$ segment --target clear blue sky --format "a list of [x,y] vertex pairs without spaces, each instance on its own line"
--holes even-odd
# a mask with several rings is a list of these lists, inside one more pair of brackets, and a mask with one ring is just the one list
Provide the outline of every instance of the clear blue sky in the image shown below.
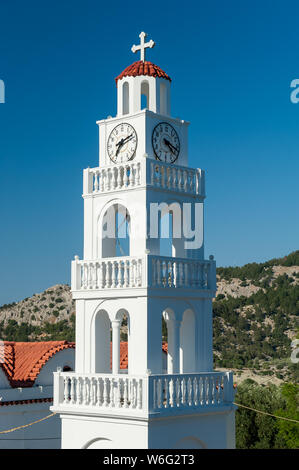
[[70,283],[70,261],[75,254],[82,256],[83,232],[82,169],[98,165],[98,131],[96,120],[116,113],[116,90],[114,77],[138,57],[129,51],[133,43],[137,43],[140,31],[145,30],[157,45],[147,56],[172,76],[172,115],[191,121],[189,137],[190,165],[207,169],[206,232],[206,255],[214,253],[218,265],[237,265],[282,256],[298,248],[299,105],[290,102],[290,81],[299,77],[299,1],[265,0],[166,1],[136,2],[87,0],[83,1],[15,1],[0,2],[0,77],[6,84],[6,104],[0,104],[0,165],[1,231],[0,304],[22,299],[57,283]]

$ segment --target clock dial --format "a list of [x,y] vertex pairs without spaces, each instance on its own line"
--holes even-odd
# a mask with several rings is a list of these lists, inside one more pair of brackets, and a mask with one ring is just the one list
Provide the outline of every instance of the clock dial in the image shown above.
[[135,155],[137,146],[137,134],[134,128],[130,124],[126,123],[121,123],[114,128],[111,132],[108,139],[107,146],[107,151],[110,158],[114,163],[124,163],[128,161],[133,159]]
[[177,159],[179,155],[180,149],[180,143],[178,135],[176,131],[173,126],[166,122],[160,122],[154,129],[152,135],[152,144],[156,159],[168,163],[174,163]]

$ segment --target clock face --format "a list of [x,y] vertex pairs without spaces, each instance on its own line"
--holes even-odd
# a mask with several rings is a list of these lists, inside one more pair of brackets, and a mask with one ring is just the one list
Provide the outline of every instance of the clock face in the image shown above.
[[126,123],[121,123],[114,128],[111,132],[108,139],[107,147],[107,151],[110,158],[114,163],[124,163],[128,161],[133,159],[135,155],[137,146],[137,134],[134,128],[130,124]]
[[154,129],[152,135],[152,144],[156,159],[168,163],[174,163],[177,159],[179,155],[180,149],[180,143],[178,135],[175,129],[169,123],[165,122],[160,122]]

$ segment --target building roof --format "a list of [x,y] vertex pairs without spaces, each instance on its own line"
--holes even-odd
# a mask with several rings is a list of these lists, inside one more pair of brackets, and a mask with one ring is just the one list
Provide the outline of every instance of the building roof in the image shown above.
[[12,342],[4,341],[4,347],[0,347],[0,367],[4,372],[8,379],[11,387],[32,387],[35,381],[42,368],[50,358],[58,352],[67,349],[75,347],[75,343],[64,341],[30,342]]
[[124,69],[122,73],[118,75],[115,79],[117,85],[117,81],[127,76],[131,76],[135,77],[144,75],[149,76],[161,78],[171,81],[171,78],[158,66],[148,61],[143,61],[139,61],[135,62]]

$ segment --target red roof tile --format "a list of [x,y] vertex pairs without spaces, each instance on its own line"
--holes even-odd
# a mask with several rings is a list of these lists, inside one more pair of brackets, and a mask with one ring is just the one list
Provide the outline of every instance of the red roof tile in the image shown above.
[[137,61],[132,64],[125,69],[122,73],[115,78],[116,83],[117,85],[117,81],[127,76],[135,76],[133,77],[145,75],[155,77],[163,78],[167,80],[171,81],[171,78],[158,66],[148,61],[142,62],[144,61]]
[[[9,381],[12,388],[21,387],[32,387],[43,366],[53,355],[62,350],[70,348],[75,348],[75,343],[71,342],[63,341],[33,342],[12,342],[4,341],[4,348],[0,348],[0,367],[5,373]],[[120,342],[120,369],[128,369],[128,342]],[[167,343],[163,341],[162,348],[163,352],[167,353]],[[112,361],[112,343],[110,343],[110,365]]]
[[0,367],[5,373],[10,383],[11,387],[31,387],[34,383],[43,366],[53,355],[62,350],[75,347],[75,343],[64,341],[32,342],[10,342],[4,341],[4,348],[0,348]]

